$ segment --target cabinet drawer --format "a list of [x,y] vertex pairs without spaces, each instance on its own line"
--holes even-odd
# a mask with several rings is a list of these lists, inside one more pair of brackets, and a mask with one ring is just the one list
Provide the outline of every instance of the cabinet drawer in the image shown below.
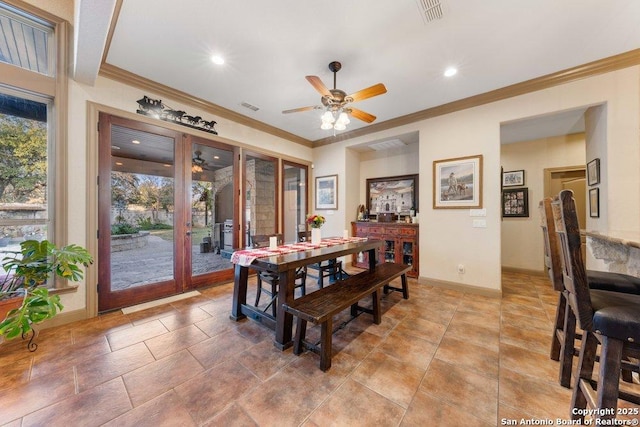
[[417,234],[417,229],[412,227],[404,227],[400,229],[401,234],[405,235],[414,236]]

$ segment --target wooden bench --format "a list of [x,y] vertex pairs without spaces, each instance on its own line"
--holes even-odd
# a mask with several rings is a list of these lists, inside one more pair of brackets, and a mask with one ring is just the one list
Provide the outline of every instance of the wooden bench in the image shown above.
[[[391,263],[381,263],[371,270],[356,274],[329,286],[296,299],[292,303],[283,305],[284,310],[297,317],[297,325],[294,343],[294,354],[299,355],[306,348],[320,355],[320,370],[327,371],[331,365],[333,322],[333,316],[350,307],[352,316],[356,316],[360,311],[372,314],[375,324],[380,324],[381,320],[380,302],[381,288],[402,290],[404,298],[408,298],[408,290],[406,276],[411,267],[406,265]],[[305,341],[307,321],[317,324],[321,324],[321,335],[320,346]],[[373,297],[372,309],[359,306],[358,302],[369,295]],[[402,282],[402,288],[392,288],[388,287],[389,282],[400,277]]]

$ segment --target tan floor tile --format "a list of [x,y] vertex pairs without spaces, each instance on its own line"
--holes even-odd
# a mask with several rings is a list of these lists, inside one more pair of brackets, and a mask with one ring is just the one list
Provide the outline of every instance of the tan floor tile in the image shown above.
[[29,380],[34,357],[32,353],[26,350],[20,351],[7,351],[6,347],[2,346],[0,349],[0,366],[2,366],[2,375],[0,375],[0,395],[3,389],[16,386],[20,384],[25,383]]
[[120,377],[76,395],[72,394],[68,398],[24,417],[22,426],[69,426],[76,425],[81,426],[100,425],[126,412],[132,408],[125,387]]
[[135,312],[126,315],[130,320],[134,326],[139,325],[163,318],[177,313],[177,311],[174,307],[169,304],[165,304]]
[[409,335],[422,339],[435,344],[438,344],[442,338],[446,330],[446,326],[442,324],[423,319],[417,319],[408,317],[401,321],[394,330]]
[[336,390],[320,407],[311,414],[309,421],[318,426],[342,425],[347,426],[355,425],[364,426],[397,426],[405,412],[402,407],[392,402],[375,392],[355,381],[349,379]]
[[475,417],[474,411],[468,411],[463,409],[457,404],[452,404],[439,400],[423,391],[419,390],[416,394],[407,411],[407,412],[400,425],[403,427],[424,426],[437,427],[448,427],[453,425],[469,427],[487,427],[494,426],[497,424],[487,422]]
[[497,378],[499,369],[499,352],[486,347],[473,344],[445,335],[440,344],[433,358],[466,368],[491,378]]
[[203,425],[203,427],[216,427],[220,426],[229,427],[256,427],[259,425],[236,403],[232,404],[219,414]]
[[534,417],[539,418],[567,418],[570,412],[571,390],[561,387],[558,382],[554,383],[538,380],[529,376],[523,375],[507,369],[503,369],[499,381],[499,398],[500,402],[517,409],[521,408]]
[[207,369],[215,365],[236,357],[241,353],[251,347],[253,343],[232,330],[215,336],[192,346],[188,350],[199,362],[203,366]]
[[31,377],[36,378],[44,375],[48,375],[56,372],[60,369],[80,363],[90,358],[101,355],[108,354],[111,350],[104,335],[94,341],[84,341],[78,345],[73,344],[64,346],[52,356],[51,354],[43,352],[42,353],[36,352]]
[[543,319],[538,317],[524,316],[517,314],[509,312],[503,312],[501,317],[503,323],[523,329],[534,330],[551,331],[553,327],[553,323],[547,319]]
[[461,323],[479,326],[490,329],[499,330],[500,326],[500,314],[498,310],[495,309],[491,311],[467,311],[457,310],[450,323],[449,326],[456,325]]
[[181,385],[175,387],[175,391],[196,422],[200,424],[205,422],[224,410],[228,406],[250,390],[255,388],[260,384],[260,380],[244,367],[235,361],[230,360],[200,373]]
[[193,324],[209,318],[211,317],[211,315],[198,307],[190,307],[186,310],[182,310],[175,314],[159,319],[162,323],[170,332]]
[[171,390],[142,405],[137,407],[105,424],[104,427],[138,427],[147,425],[157,427],[171,427],[178,426],[182,427],[197,426],[197,425],[185,407],[183,403],[173,390]]
[[145,341],[145,343],[156,359],[162,358],[208,339],[208,335],[203,332],[193,324],[158,336]]
[[551,343],[551,327],[543,331],[539,330],[523,329],[507,324],[503,324],[501,330],[500,342],[517,346],[537,352],[545,354],[548,354]]
[[492,380],[471,370],[434,359],[430,365],[420,386],[420,390],[440,400],[444,400],[464,412],[474,416],[488,423],[495,423],[497,415],[498,401],[498,379]]
[[531,306],[510,302],[503,301],[501,307],[502,313],[510,313],[522,316],[536,317],[543,320],[548,320],[547,314],[542,305]]
[[334,355],[343,352],[351,355],[360,360],[364,359],[375,347],[379,345],[383,338],[365,331],[354,331],[346,329],[342,329],[334,334],[332,340],[332,354]]
[[265,340],[249,348],[234,358],[238,362],[240,363],[262,380],[266,380],[280,370],[286,365],[291,362],[294,356],[291,348],[285,351],[281,351],[274,346],[272,342]]
[[133,405],[138,406],[160,395],[186,381],[204,371],[202,367],[198,362],[187,350],[179,352],[144,366],[134,371],[123,375],[123,378]]
[[167,328],[158,320],[154,320],[146,323],[122,330],[116,331],[107,335],[108,340],[112,350],[113,351],[135,344],[165,333],[168,332]]
[[508,344],[502,343],[500,346],[500,365],[501,369],[508,369],[549,382],[558,382],[559,374],[559,362],[554,361],[549,358],[549,354],[544,354]]
[[72,367],[70,366],[53,374],[34,379],[24,384],[20,384],[14,387],[6,389],[0,394],[0,406],[2,413],[2,422],[8,422],[24,416],[52,404],[62,400],[75,393],[74,376]]
[[411,336],[399,331],[393,331],[378,347],[377,349],[393,357],[398,360],[408,363],[413,366],[425,370],[430,362],[437,348],[437,345],[422,339]]
[[421,369],[402,361],[396,359],[380,351],[373,351],[360,365],[351,376],[352,379],[366,386],[370,389],[378,393],[404,408],[408,407],[424,375],[425,369]]
[[455,320],[455,315],[454,318],[446,330],[445,337],[455,338],[456,339],[468,343],[482,346],[497,352],[499,348],[500,335],[499,328],[489,328],[479,324],[472,324]]
[[124,374],[146,365],[154,361],[155,359],[144,343],[138,343],[120,350],[91,358],[81,363],[76,366],[76,373],[79,391],[83,391]]
[[312,386],[302,376],[287,374],[282,372],[273,376],[256,388],[239,399],[239,404],[246,413],[260,425],[269,426],[277,426],[300,425],[327,396],[321,390]]

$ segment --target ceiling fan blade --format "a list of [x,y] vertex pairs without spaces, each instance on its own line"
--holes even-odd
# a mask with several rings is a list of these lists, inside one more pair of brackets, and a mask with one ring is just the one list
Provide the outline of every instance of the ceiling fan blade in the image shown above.
[[350,109],[350,113],[354,118],[358,119],[367,123],[371,123],[376,120],[376,116],[355,108],[348,108]]
[[350,98],[350,102],[354,102],[359,101],[376,96],[386,93],[387,91],[386,87],[381,83],[380,83],[364,89],[363,89],[352,94],[347,96],[346,99]]
[[328,88],[325,85],[320,79],[319,77],[315,76],[307,76],[305,77],[309,82],[321,95],[325,96],[332,97],[332,95]]
[[303,107],[292,109],[282,111],[283,114],[287,114],[290,113],[307,111],[312,110],[319,108],[318,106],[306,106],[308,107]]

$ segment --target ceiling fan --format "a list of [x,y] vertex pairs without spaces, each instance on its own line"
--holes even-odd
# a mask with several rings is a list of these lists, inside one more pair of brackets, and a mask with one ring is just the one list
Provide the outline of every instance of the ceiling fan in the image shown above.
[[341,63],[337,61],[333,61],[328,66],[329,70],[334,73],[334,85],[333,89],[328,89],[318,76],[306,76],[307,81],[322,95],[321,101],[322,105],[311,106],[292,109],[283,111],[284,114],[319,109],[326,110],[322,117],[323,122],[322,129],[329,129],[344,130],[345,126],[348,122],[347,115],[350,115],[358,119],[367,123],[371,123],[377,118],[373,115],[350,106],[351,103],[359,101],[383,94],[387,92],[385,85],[380,83],[348,95],[342,90],[336,88],[336,74],[341,68]]

